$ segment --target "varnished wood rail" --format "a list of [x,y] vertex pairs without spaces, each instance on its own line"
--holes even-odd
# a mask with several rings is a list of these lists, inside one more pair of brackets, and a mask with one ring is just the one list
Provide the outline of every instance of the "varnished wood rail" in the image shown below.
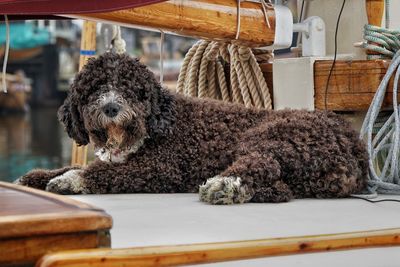
[[46,255],[37,263],[37,267],[65,267],[104,266],[111,267],[134,266],[138,267],[153,266],[179,266],[193,264],[199,264],[257,258],[316,252],[321,252],[385,246],[396,246],[400,245],[400,228],[392,229],[336,234],[282,238],[267,239],[247,241],[216,243],[171,246],[149,247],[143,247],[123,249],[96,249],[54,253]]
[[267,9],[270,27],[268,27],[264,17],[263,10],[260,3],[245,1],[241,3],[241,11],[240,34],[238,40],[235,40],[237,27],[237,0],[194,0],[188,1],[172,0],[146,6],[103,13],[64,15],[70,17],[116,24],[123,25],[129,27],[140,27],[166,31],[180,35],[195,37],[205,39],[223,41],[235,41],[246,44],[250,46],[264,46],[273,44],[275,36],[275,13],[273,8]]

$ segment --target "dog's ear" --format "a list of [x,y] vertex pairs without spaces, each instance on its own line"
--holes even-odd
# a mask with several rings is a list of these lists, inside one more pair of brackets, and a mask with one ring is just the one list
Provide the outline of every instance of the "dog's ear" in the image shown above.
[[85,145],[89,143],[89,138],[88,133],[85,129],[81,112],[79,110],[77,105],[73,103],[72,99],[71,92],[65,100],[63,105],[59,108],[58,113],[58,117],[59,121],[63,123],[64,127],[67,132],[69,137],[75,140],[78,145]]
[[160,84],[155,84],[156,88],[153,88],[151,100],[151,112],[149,116],[147,121],[149,132],[150,137],[161,136],[165,136],[172,132],[172,126],[176,120],[176,112],[174,96],[169,92],[165,89],[162,88]]

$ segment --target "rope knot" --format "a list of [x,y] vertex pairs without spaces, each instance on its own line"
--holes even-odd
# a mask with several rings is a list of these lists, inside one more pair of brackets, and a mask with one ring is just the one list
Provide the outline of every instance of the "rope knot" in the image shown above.
[[241,61],[247,61],[249,60],[251,55],[251,51],[250,48],[241,46],[240,45],[238,49],[239,59]]
[[126,42],[122,39],[115,39],[113,43],[113,46],[116,53],[121,54],[126,52]]

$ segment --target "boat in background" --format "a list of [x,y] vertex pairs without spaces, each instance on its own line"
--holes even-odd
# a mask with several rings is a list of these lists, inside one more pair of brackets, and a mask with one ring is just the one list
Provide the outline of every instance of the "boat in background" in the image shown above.
[[19,71],[14,74],[6,74],[7,93],[3,92],[0,93],[0,111],[8,111],[21,112],[25,112],[29,110],[29,105],[28,103],[30,98],[31,90],[31,80],[25,76],[24,72]]

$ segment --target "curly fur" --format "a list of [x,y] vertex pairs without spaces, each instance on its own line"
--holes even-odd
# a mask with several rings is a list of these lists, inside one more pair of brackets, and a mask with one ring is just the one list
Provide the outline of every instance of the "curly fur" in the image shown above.
[[[59,111],[59,118],[71,138],[81,145],[86,145],[91,141],[98,148],[108,147],[113,139],[112,149],[128,149],[140,140],[144,143],[122,163],[95,161],[82,171],[87,191],[91,193],[163,193],[196,192],[208,179],[216,176],[240,178],[241,185],[252,193],[251,202],[279,202],[308,197],[325,198],[345,197],[363,190],[366,186],[367,172],[367,155],[365,147],[348,123],[332,112],[316,111],[272,111],[249,109],[240,105],[223,103],[209,99],[197,99],[175,94],[162,88],[148,69],[137,60],[125,55],[107,53],[95,59],[91,59],[82,71],[77,75],[67,99]],[[112,122],[102,122],[98,119],[100,107],[99,98],[111,91],[121,95],[123,110],[135,115]],[[34,172],[21,178],[20,183],[45,189],[46,179],[41,181],[38,176],[49,177],[46,173]]]

